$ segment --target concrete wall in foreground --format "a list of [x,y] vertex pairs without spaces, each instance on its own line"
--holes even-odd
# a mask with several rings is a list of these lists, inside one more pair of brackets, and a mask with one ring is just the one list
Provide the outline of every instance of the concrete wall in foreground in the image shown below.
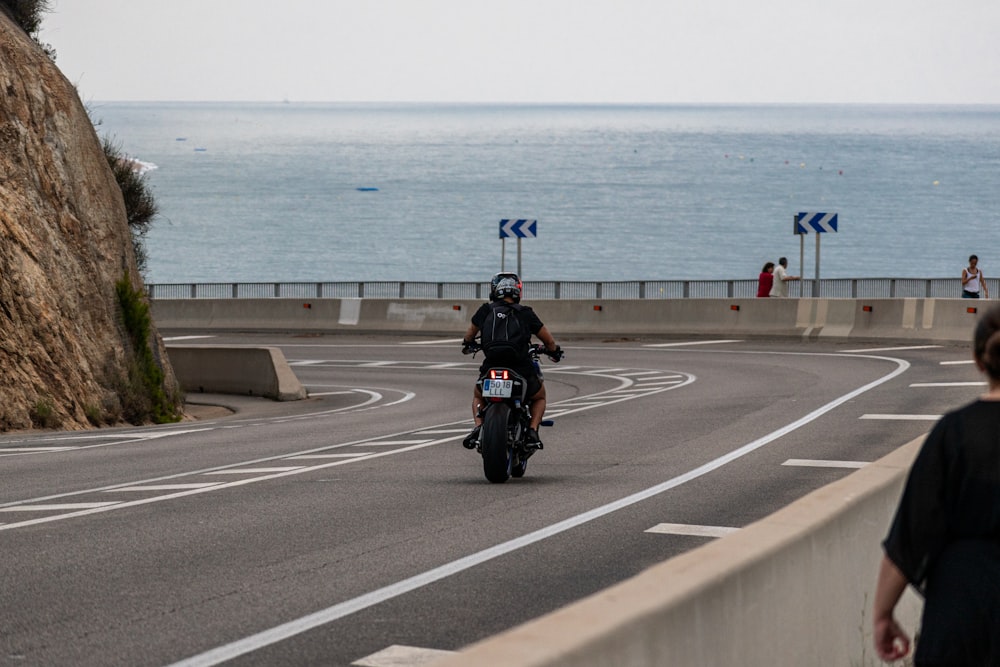
[[[990,302],[950,299],[679,299],[657,300],[548,300],[530,302],[556,337],[574,335],[670,335],[791,336],[815,338],[881,338],[969,342],[974,323]],[[151,303],[154,320],[160,329],[210,331],[369,332],[422,333],[455,336],[462,335],[480,302],[412,299],[391,300],[387,299],[155,299]]]
[[[511,667],[659,667],[666,665],[709,667],[799,665],[873,666],[882,664],[874,654],[871,628],[874,585],[881,553],[880,543],[887,531],[907,472],[922,438],[847,477],[814,492],[759,522],[646,570],[635,577],[567,607],[461,650],[458,654],[434,663],[434,667],[480,666]],[[918,626],[920,600],[908,590],[897,609],[897,617],[910,634]]]

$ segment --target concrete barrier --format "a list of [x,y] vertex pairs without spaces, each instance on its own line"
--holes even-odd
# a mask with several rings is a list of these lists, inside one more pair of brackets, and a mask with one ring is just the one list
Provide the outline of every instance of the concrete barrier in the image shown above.
[[189,345],[166,345],[167,353],[175,374],[183,391],[250,395],[268,397],[280,401],[299,400],[307,397],[307,392],[291,370],[281,351],[273,347],[228,347]]
[[[479,666],[504,667],[655,667],[669,665],[709,667],[795,665],[881,665],[872,647],[871,610],[881,546],[908,471],[923,437],[858,471],[737,532],[652,567],[637,576],[576,603],[464,649],[457,654],[433,663],[435,667]],[[897,609],[899,619],[911,633],[918,626],[921,602],[908,590]]]
[[[959,299],[814,299],[543,300],[530,302],[556,336],[580,335],[619,336],[667,335],[785,336],[809,338],[906,339],[945,342],[968,342],[977,316],[988,304]],[[323,299],[306,300],[273,298],[268,299],[156,299],[151,302],[153,316],[158,328],[174,330],[391,333],[419,333],[455,336],[463,333],[480,302],[413,299]]]

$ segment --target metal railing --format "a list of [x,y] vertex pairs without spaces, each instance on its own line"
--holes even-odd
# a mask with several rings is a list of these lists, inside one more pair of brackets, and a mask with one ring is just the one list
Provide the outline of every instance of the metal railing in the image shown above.
[[[485,300],[489,293],[489,282],[426,282],[367,281],[357,282],[198,283],[150,284],[146,288],[151,299],[235,299],[285,298],[443,299]],[[754,298],[757,290],[757,279],[730,280],[651,280],[594,282],[572,281],[524,281],[522,297],[526,300],[561,299],[669,299],[692,298]],[[790,297],[859,298],[957,298],[961,296],[961,281],[957,278],[850,278],[794,281],[789,286]],[[991,294],[1000,296],[1000,279],[986,279]]]

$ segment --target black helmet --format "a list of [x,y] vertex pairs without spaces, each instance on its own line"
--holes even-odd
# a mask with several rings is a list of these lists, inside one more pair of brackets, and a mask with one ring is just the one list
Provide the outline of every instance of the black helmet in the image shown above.
[[[518,303],[521,296],[522,283],[519,277],[516,273],[508,272],[496,273],[491,280],[490,301],[496,301],[501,299],[505,296],[512,296]],[[501,295],[498,288],[502,281],[510,281],[510,283],[505,283],[504,286],[506,293]],[[511,282],[514,288],[511,292]]]
[[516,304],[519,302],[521,297],[521,289],[517,282],[512,278],[503,278],[498,283],[495,290],[496,297],[494,300],[498,301],[510,296]]

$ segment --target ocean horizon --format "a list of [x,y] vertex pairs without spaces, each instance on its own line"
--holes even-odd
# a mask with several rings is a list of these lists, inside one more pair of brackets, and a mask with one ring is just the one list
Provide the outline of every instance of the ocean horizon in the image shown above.
[[[990,278],[997,235],[991,217],[1000,205],[1000,105],[644,105],[93,102],[88,105],[100,133],[116,140],[130,157],[142,163],[161,213],[147,237],[147,282],[480,281],[500,269],[500,219],[537,219],[537,237],[520,241],[525,280],[622,280],[733,279],[755,277],[764,263],[788,256],[792,274],[814,278],[817,234],[793,235],[793,216],[800,211],[838,213],[838,232],[820,235],[821,277],[955,277],[973,252]],[[506,241],[506,268],[516,267],[516,240]]]

